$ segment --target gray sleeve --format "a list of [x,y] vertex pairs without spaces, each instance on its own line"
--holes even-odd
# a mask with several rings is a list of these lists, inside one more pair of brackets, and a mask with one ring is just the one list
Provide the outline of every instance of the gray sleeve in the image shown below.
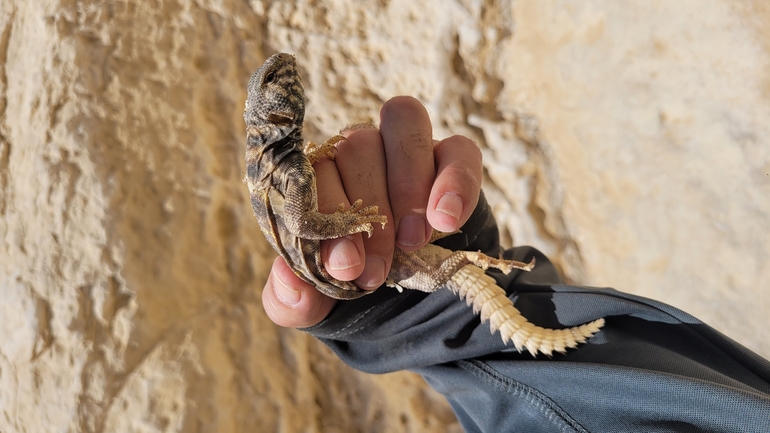
[[[536,325],[554,328],[573,326],[605,316],[606,326],[586,344],[551,358],[518,353],[503,344],[476,315],[447,289],[428,294],[384,288],[354,301],[340,302],[325,321],[307,330],[328,345],[346,364],[373,374],[409,369],[423,375],[431,386],[446,396],[467,432],[533,431],[554,432],[613,432],[617,431],[660,432],[683,431],[770,432],[770,363],[688,314],[664,304],[611,289],[598,289],[564,285],[549,260],[534,248],[522,247],[506,251],[504,257],[525,261],[535,255],[538,264],[532,272],[514,272],[507,276],[490,272],[525,316]],[[497,229],[487,206],[483,202],[463,235],[445,239],[455,249],[460,244],[495,254]]]

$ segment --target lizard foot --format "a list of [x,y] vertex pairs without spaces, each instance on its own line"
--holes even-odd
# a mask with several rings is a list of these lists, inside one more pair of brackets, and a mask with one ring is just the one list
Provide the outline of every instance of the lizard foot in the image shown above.
[[304,146],[303,152],[312,165],[313,164],[318,161],[322,156],[327,156],[331,161],[335,159],[336,144],[342,141],[348,140],[342,135],[335,135],[327,140],[324,144],[320,145],[310,141]]
[[534,268],[536,261],[534,257],[532,259],[529,263],[526,263],[514,260],[497,259],[486,255],[480,252],[467,252],[465,255],[469,261],[484,270],[488,269],[490,267],[500,270],[506,275],[510,273],[513,269],[517,269],[526,271],[530,271]]
[[348,234],[363,232],[367,232],[369,238],[373,231],[372,223],[380,223],[383,229],[387,223],[387,217],[383,215],[378,215],[379,206],[373,205],[362,207],[362,200],[358,198],[346,212],[345,210],[345,203],[340,203],[337,208],[336,215],[340,215],[348,225]]

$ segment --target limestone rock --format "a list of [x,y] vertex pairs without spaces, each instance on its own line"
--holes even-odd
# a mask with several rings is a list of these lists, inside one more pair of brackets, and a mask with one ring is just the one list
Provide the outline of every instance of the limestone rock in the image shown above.
[[0,3],[0,333],[0,432],[86,431],[238,431],[345,432],[460,431],[447,403],[412,373],[367,376],[342,365],[324,346],[301,332],[275,327],[262,312],[260,293],[273,255],[252,217],[243,177],[244,126],[241,118],[247,78],[266,56],[277,51],[296,52],[306,80],[309,138],[319,142],[347,123],[376,119],[380,105],[391,96],[410,93],[426,103],[436,124],[435,135],[466,134],[479,142],[486,156],[487,188],[509,242],[534,245],[549,254],[573,282],[618,288],[679,306],[764,356],[770,356],[770,334],[763,322],[770,309],[770,169],[770,84],[766,73],[770,59],[770,10],[761,2],[708,1],[596,3],[564,1],[396,0],[366,3],[342,0],[288,2],[219,0],[144,2],[80,2],[72,0],[11,0]]

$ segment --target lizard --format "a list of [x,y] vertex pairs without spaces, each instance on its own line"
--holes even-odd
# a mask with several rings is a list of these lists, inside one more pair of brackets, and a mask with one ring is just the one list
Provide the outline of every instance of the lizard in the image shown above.
[[[365,232],[371,237],[374,223],[384,228],[388,221],[376,205],[363,206],[362,199],[354,201],[348,209],[341,203],[333,214],[323,214],[318,211],[317,188],[312,164],[324,156],[333,159],[337,143],[346,138],[337,134],[322,145],[304,144],[302,135],[305,109],[305,96],[296,59],[292,54],[278,53],[269,57],[249,78],[244,114],[246,126],[246,174],[244,180],[248,187],[252,208],[261,229],[270,244],[300,278],[330,297],[343,300],[355,299],[372,292],[359,289],[353,282],[336,280],[325,269],[320,252],[320,241]],[[433,244],[437,240],[449,234],[434,231],[429,243],[419,250],[407,252],[396,247],[386,285],[391,287],[432,292],[445,287],[457,294],[480,315],[482,322],[489,321],[491,332],[499,331],[504,344],[511,342],[519,353],[525,349],[535,357],[539,352],[551,357],[553,352],[563,353],[590,338],[604,325],[604,319],[565,329],[549,329],[532,324],[516,309],[504,290],[484,271],[491,267],[507,274],[514,269],[529,271],[535,267],[534,257],[530,263],[493,258],[480,252],[448,250]]]

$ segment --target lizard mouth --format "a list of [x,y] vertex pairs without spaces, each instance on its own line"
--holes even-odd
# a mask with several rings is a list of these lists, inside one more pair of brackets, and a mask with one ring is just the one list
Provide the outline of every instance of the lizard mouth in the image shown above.
[[268,114],[268,121],[275,124],[281,125],[294,123],[295,116],[289,113],[285,112],[276,112]]

